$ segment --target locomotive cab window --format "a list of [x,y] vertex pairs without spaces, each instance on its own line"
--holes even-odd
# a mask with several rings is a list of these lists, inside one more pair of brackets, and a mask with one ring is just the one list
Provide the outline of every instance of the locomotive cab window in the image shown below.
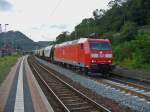
[[84,48],[83,44],[80,44],[80,49],[83,50]]
[[93,50],[111,50],[111,46],[109,42],[91,42],[90,44],[90,48]]

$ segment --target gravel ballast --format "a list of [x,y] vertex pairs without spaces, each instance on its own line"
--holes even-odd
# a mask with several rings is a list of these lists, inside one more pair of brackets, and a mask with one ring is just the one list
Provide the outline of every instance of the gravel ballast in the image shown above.
[[114,73],[116,76],[116,74],[120,76],[133,79],[146,82],[149,83],[150,83],[150,72],[142,71],[138,70],[134,70],[130,69],[117,66],[116,66],[114,70],[111,72]]
[[106,97],[114,100],[123,105],[127,106],[132,109],[136,112],[149,112],[150,108],[150,102],[147,101],[136,96],[135,96],[128,94],[125,93],[119,90],[116,90],[116,89],[109,86],[105,84],[100,83],[93,80],[87,78],[69,70],[53,64],[47,62],[43,60],[37,58],[38,61],[43,64],[50,67],[51,68],[55,70],[61,74],[64,75],[74,81],[87,88],[93,90],[91,91],[95,91],[98,94],[104,97]]

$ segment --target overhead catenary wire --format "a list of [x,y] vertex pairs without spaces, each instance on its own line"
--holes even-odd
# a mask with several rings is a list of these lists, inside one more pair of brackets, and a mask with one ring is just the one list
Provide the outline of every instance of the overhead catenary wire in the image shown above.
[[63,0],[59,0],[54,8],[50,14],[50,16],[54,16],[53,15]]

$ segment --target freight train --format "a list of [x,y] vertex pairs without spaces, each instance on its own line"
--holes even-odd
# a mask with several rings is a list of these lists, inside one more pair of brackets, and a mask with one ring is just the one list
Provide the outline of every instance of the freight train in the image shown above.
[[90,73],[91,72],[95,72],[103,74],[104,76],[108,76],[109,73],[112,69],[113,68],[112,63],[113,59],[112,50],[110,42],[110,40],[106,39],[102,39],[84,38],[80,38],[80,39],[72,41],[66,42],[59,44],[53,45],[37,50],[35,50],[35,55],[39,57],[49,61],[53,63],[60,64],[64,66],[68,66],[73,67],[82,71],[86,74]]

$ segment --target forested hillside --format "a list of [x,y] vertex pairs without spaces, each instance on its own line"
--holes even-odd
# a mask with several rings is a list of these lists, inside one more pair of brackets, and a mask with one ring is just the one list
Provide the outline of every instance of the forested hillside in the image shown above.
[[6,46],[7,45],[8,45],[15,49],[18,49],[26,51],[30,51],[38,48],[45,47],[49,45],[49,42],[45,41],[35,42],[22,33],[18,31],[11,31],[7,32],[4,32],[0,34],[0,48],[2,48]]
[[[56,39],[55,43],[60,43],[66,41],[73,40],[96,32],[98,34],[99,38],[107,38],[112,40],[112,43],[114,55],[114,59],[115,59],[114,63],[121,65],[119,66],[124,66],[129,68],[133,68],[150,69],[150,25],[150,13],[150,0],[111,0],[108,4],[109,9],[105,10],[103,9],[97,9],[93,11],[93,18],[87,18],[83,19],[81,23],[76,26],[75,25],[75,30],[69,34],[68,34],[67,30],[66,32],[62,32]],[[144,29],[142,28],[146,28],[146,30]]]

